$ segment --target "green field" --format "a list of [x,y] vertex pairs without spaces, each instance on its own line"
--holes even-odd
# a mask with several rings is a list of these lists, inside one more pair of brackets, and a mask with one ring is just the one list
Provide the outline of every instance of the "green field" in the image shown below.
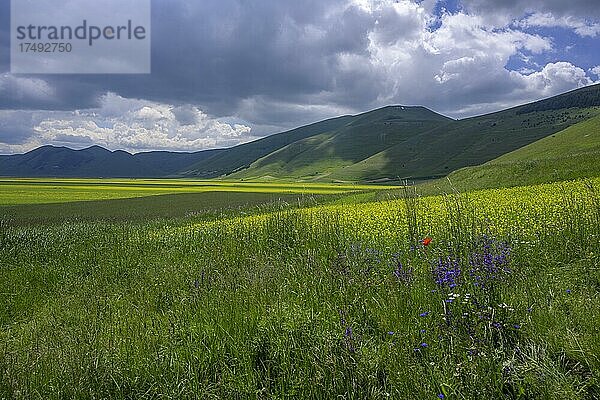
[[[600,397],[600,185],[598,179],[470,192],[462,195],[419,197],[410,187],[399,191],[374,191],[370,187],[346,194],[337,192],[356,188],[336,186],[333,194],[304,195],[305,185],[260,185],[261,190],[279,189],[287,193],[215,192],[192,193],[208,186],[192,182],[146,181],[136,186],[135,193],[171,193],[163,196],[102,200],[105,190],[118,195],[133,188],[130,181],[20,181],[29,190],[85,186],[91,201],[56,204],[25,204],[0,207],[0,398],[207,398],[346,398],[490,399],[494,398],[591,399]],[[250,188],[244,184],[218,182],[217,187]],[[66,196],[60,188],[46,198],[56,201]],[[184,186],[190,186],[191,193],[176,193]],[[403,198],[378,201],[396,193]],[[428,236],[433,241],[426,247],[421,240]],[[311,190],[332,188],[311,186]]]
[[5,178],[0,180],[0,205],[35,204],[57,203],[130,198],[169,194],[188,193],[223,192],[277,194],[306,194],[323,195],[385,189],[390,187],[370,185],[354,185],[303,183],[274,183],[230,181],[215,181],[152,179],[44,179],[40,178],[18,179]]

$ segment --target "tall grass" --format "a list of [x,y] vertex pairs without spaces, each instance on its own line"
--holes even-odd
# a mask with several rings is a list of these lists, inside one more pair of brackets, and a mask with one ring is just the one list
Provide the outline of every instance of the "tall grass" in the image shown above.
[[[599,291],[600,287],[597,183],[564,184],[562,194],[545,200],[537,188],[509,192],[523,196],[517,207],[502,205],[507,191],[428,198],[411,193],[403,200],[378,203],[275,210],[267,214],[197,223],[184,220],[143,224],[67,223],[59,226],[3,227],[0,236],[0,397],[13,398],[434,398],[599,398],[600,389]],[[427,235],[434,240],[426,247],[421,240]]]

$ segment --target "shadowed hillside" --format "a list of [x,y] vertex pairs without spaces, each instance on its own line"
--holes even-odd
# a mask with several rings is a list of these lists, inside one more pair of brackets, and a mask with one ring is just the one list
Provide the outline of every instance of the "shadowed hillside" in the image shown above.
[[201,161],[191,166],[183,172],[186,175],[204,178],[212,178],[230,174],[238,170],[248,167],[253,162],[285,146],[300,140],[337,129],[352,121],[354,117],[346,116],[330,119],[264,138],[228,149],[207,159]]

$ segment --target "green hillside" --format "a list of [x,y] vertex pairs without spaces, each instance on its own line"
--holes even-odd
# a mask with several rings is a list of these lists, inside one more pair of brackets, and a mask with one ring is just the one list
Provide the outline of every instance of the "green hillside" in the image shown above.
[[[343,116],[315,123],[227,149],[208,150],[192,153],[158,152],[131,154],[124,151],[110,151],[97,146],[79,150],[60,147],[44,146],[24,154],[0,156],[0,176],[29,177],[157,177],[214,178],[316,182],[379,182],[405,180],[426,181],[446,176],[465,167],[479,166],[526,146],[523,151],[545,154],[546,160],[565,155],[565,145],[575,140],[567,137],[564,144],[551,140],[553,135],[600,114],[600,84],[587,87],[533,103],[481,116],[460,120],[453,120],[423,107],[389,106],[353,116]],[[579,151],[570,154],[560,172],[564,176],[578,175],[574,157],[585,158],[592,139],[584,137],[578,144]],[[498,159],[500,163],[514,161],[507,157],[520,157],[531,162],[532,155],[527,152]],[[546,137],[550,139],[531,148],[527,146]],[[552,167],[538,167],[541,175]],[[513,165],[494,168],[518,168]],[[529,171],[531,166],[520,166]]]
[[439,176],[444,176],[451,172],[467,166],[480,165],[506,153],[522,147],[596,115],[600,111],[594,108],[583,109],[573,108],[559,111],[544,111],[521,114],[514,109],[454,122],[423,134],[416,133],[404,141],[354,165],[344,168],[332,174],[331,178],[341,180],[369,180],[385,178],[397,179],[424,180]]
[[517,113],[524,114],[536,111],[541,111],[558,110],[575,107],[580,108],[587,108],[600,106],[600,94],[599,85],[597,84],[582,88],[546,99],[538,101],[522,106],[516,108]]
[[421,107],[390,106],[356,116],[352,122],[334,131],[321,134],[295,142],[254,162],[249,168],[231,176],[237,178],[253,178],[267,176],[275,176],[285,178],[302,178],[332,180],[327,176],[342,168],[351,165],[405,141],[412,137],[446,125],[453,120]]
[[512,152],[508,153],[480,166],[464,168],[450,174],[448,178],[426,184],[422,186],[425,192],[430,192],[436,189],[450,189],[450,183],[456,189],[462,190],[527,185],[600,176],[600,114],[590,119],[579,123]]
[[594,85],[537,102],[486,115],[455,121],[422,107],[391,106],[352,117],[348,123],[327,131],[323,131],[290,143],[251,162],[247,168],[242,168],[230,176],[234,178],[253,179],[283,179],[317,181],[380,181],[404,179],[419,181],[445,176],[464,167],[480,165],[596,116],[600,111],[600,85]]
[[549,159],[561,158],[567,156],[572,156],[583,153],[594,152],[600,151],[600,115],[570,127],[554,135],[549,136],[536,142],[512,152],[504,155],[491,162],[493,164],[499,164],[509,162],[518,162],[530,160]]
[[248,143],[237,146],[223,151],[210,158],[201,161],[188,167],[184,170],[180,171],[181,175],[205,178],[212,178],[230,174],[242,168],[246,168],[253,162],[291,143],[316,135],[334,130],[352,121],[353,117],[349,116],[342,116],[298,128],[285,132],[273,135]]

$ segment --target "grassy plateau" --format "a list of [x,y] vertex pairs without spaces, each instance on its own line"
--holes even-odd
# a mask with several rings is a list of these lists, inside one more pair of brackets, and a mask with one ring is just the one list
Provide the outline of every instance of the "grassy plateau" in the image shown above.
[[4,180],[0,194],[0,352],[0,398],[30,399],[95,398],[281,399],[285,398],[400,399],[600,399],[600,179],[473,191],[463,194],[422,196],[412,187],[391,191],[376,187],[177,181],[81,181]]

